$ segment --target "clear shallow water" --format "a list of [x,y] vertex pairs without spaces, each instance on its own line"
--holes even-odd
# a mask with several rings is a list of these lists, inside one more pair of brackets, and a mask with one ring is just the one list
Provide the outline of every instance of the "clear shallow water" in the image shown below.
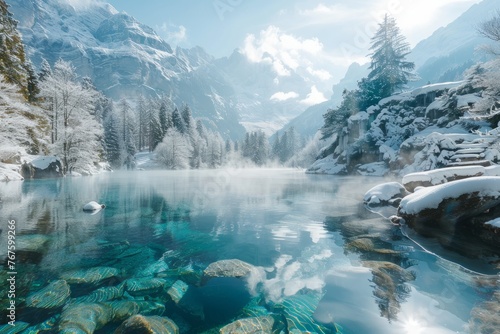
[[[285,311],[288,316],[297,320],[305,330],[328,333],[340,329],[346,333],[445,333],[466,332],[472,308],[489,299],[493,289],[477,283],[477,274],[422,249],[385,220],[369,213],[360,204],[365,191],[384,180],[371,178],[341,178],[305,175],[301,170],[228,170],[224,171],[141,172],[115,173],[86,178],[13,182],[0,185],[0,217],[2,228],[0,254],[3,260],[7,249],[6,223],[15,219],[17,231],[17,320],[34,325],[61,313],[61,308],[49,311],[24,307],[23,299],[72,270],[107,266],[118,269],[118,275],[97,284],[71,285],[71,297],[85,297],[102,286],[117,286],[126,279],[143,275],[147,267],[159,261],[168,264],[169,269],[152,275],[173,281],[182,280],[190,285],[196,296],[187,308],[166,303],[164,290],[137,297],[126,295],[118,299],[149,300],[164,304],[167,308],[163,314],[174,319],[184,332],[199,333],[218,328],[236,319],[251,315]],[[241,259],[259,268],[245,281],[233,279],[215,279],[203,284],[200,278],[202,272],[210,263],[225,259]],[[91,199],[106,204],[107,208],[94,215],[85,214],[81,207]],[[110,323],[95,333],[112,333],[119,323]],[[474,268],[491,274],[493,269],[479,265]],[[4,285],[2,289],[2,312],[6,301]],[[3,312],[0,323],[6,323]]]

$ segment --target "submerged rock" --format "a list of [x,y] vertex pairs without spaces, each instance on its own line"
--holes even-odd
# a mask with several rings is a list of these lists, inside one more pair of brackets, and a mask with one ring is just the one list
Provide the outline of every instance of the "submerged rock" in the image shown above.
[[471,318],[469,321],[469,329],[470,333],[492,333],[496,334],[499,333],[500,325],[500,290],[494,293],[492,299],[477,306],[472,310],[471,314]]
[[[240,319],[229,324],[225,326],[220,329],[220,334],[260,334],[273,333],[273,329],[275,326],[275,318],[269,315],[269,316],[252,317],[250,318]],[[285,327],[283,323],[283,328]]]
[[205,317],[204,312],[203,306],[196,291],[186,283],[180,280],[178,280],[169,288],[167,292],[170,297],[175,304],[181,309],[186,312],[202,319]]
[[247,276],[256,269],[253,265],[237,259],[232,259],[230,260],[223,260],[215,262],[211,264],[204,270],[203,275],[204,281],[205,281],[211,278],[222,277],[227,277],[242,278]]
[[122,321],[132,316],[140,313],[140,306],[134,301],[123,300],[119,301],[115,301],[106,303],[104,304],[112,308],[113,320],[114,322],[118,321]]
[[166,280],[158,278],[132,278],[134,279],[129,279],[125,281],[125,289],[130,295],[135,297],[151,295],[159,293],[163,288],[166,283]]
[[73,304],[67,307],[63,312],[59,324],[59,334],[90,334],[106,325],[113,320],[113,308],[109,305],[98,303],[92,304]]
[[92,292],[91,294],[74,299],[72,302],[81,303],[88,303],[103,302],[112,300],[117,299],[122,297],[124,292],[124,285],[120,284],[119,286],[105,287],[100,288]]
[[34,234],[30,235],[21,235],[17,236],[16,241],[16,250],[19,252],[32,252],[37,253],[45,251],[50,240],[49,236],[38,234]]
[[62,274],[61,278],[65,280],[70,284],[86,284],[97,285],[104,280],[114,277],[117,277],[119,274],[119,270],[115,268],[111,267],[96,267],[88,269],[79,269],[70,271]]
[[63,280],[59,280],[51,283],[47,286],[39,291],[29,295],[26,299],[26,305],[29,307],[44,309],[52,309],[57,308],[63,306],[68,299],[70,295],[70,288],[67,282]]
[[170,319],[166,317],[162,317],[156,316],[147,317],[140,315],[135,315],[124,321],[116,330],[115,334],[179,334],[179,329],[175,323]]

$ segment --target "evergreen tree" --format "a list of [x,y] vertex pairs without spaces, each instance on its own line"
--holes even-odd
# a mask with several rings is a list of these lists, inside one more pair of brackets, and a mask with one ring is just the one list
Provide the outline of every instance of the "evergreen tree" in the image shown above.
[[38,75],[38,79],[40,82],[45,80],[46,77],[52,74],[52,70],[50,65],[46,59],[44,57],[42,60],[41,67],[40,71]]
[[180,112],[179,112],[177,108],[175,108],[172,114],[172,119],[173,125],[177,131],[181,133],[181,134],[185,134],[186,132],[186,126]]
[[400,30],[396,23],[395,19],[386,14],[382,23],[380,23],[377,31],[372,39],[372,43],[370,49],[372,51],[371,56],[370,72],[367,81],[362,83],[360,88],[364,88],[375,92],[376,98],[384,98],[392,95],[395,91],[404,87],[415,76],[412,72],[415,66],[413,62],[406,61],[406,57],[411,51],[410,46],[406,41],[405,37],[400,33]]
[[165,135],[168,128],[167,127],[167,121],[168,117],[167,114],[168,114],[167,110],[167,106],[165,102],[163,101],[160,102],[159,115],[159,120],[161,131],[162,134]]
[[188,105],[185,105],[182,110],[181,115],[187,130],[193,129],[195,125],[194,124],[194,119],[193,119],[191,110]]
[[20,35],[17,30],[17,21],[14,20],[8,9],[8,6],[4,0],[0,0],[0,74],[4,75],[4,80],[8,83],[15,84],[26,99],[29,99],[28,86],[28,82],[27,61],[22,41]]
[[105,146],[106,150],[106,156],[108,161],[113,168],[120,168],[122,165],[122,142],[120,136],[119,126],[120,122],[118,117],[112,108],[112,104],[110,104],[111,109],[106,112],[103,125],[104,129]]
[[26,65],[25,65],[28,77],[27,78],[27,88],[28,100],[31,104],[32,103],[36,102],[38,100],[38,96],[40,92],[38,78],[35,71],[34,70],[31,62],[27,60]]

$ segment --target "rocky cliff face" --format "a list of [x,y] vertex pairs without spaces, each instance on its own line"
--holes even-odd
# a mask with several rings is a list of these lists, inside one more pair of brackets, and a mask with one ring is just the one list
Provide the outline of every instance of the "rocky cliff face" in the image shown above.
[[473,165],[488,165],[500,160],[498,149],[498,138],[488,123],[472,118],[470,112],[476,103],[481,99],[480,92],[471,91],[465,82],[454,82],[426,86],[384,99],[374,106],[349,118],[347,126],[336,137],[332,145],[325,149],[320,159],[308,169],[309,173],[383,175],[393,172],[402,174],[445,167]]

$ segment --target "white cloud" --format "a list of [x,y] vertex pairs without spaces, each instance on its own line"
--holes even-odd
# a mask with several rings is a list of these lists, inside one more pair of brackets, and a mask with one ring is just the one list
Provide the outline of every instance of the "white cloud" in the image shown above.
[[181,25],[177,26],[173,24],[164,22],[161,26],[158,26],[156,30],[163,39],[170,44],[177,45],[187,40],[187,30],[185,26]]
[[323,44],[316,38],[308,39],[302,39],[283,32],[278,28],[274,26],[269,26],[266,30],[262,30],[257,38],[254,34],[247,35],[241,52],[252,62],[264,62],[272,64],[274,71],[280,76],[287,76],[291,75],[292,71],[296,71],[300,67],[304,67],[313,61],[315,56],[322,52],[323,48]]
[[327,99],[322,92],[319,91],[316,86],[311,86],[311,91],[304,100],[301,100],[300,103],[301,103],[308,106],[314,105],[327,101]]
[[315,70],[311,67],[307,67],[307,72],[312,75],[323,81],[327,81],[331,79],[332,77],[332,75],[326,70],[321,69],[319,70]]
[[326,5],[320,2],[316,7],[309,9],[299,10],[299,14],[303,16],[313,17],[316,19],[319,17],[329,17],[333,20],[337,21],[339,20],[352,19],[352,15],[362,10],[358,7],[344,5],[340,4]]
[[290,99],[294,99],[300,96],[299,95],[299,94],[295,92],[291,91],[293,92],[286,92],[288,93],[282,92],[278,92],[274,94],[270,97],[270,100],[282,102]]

